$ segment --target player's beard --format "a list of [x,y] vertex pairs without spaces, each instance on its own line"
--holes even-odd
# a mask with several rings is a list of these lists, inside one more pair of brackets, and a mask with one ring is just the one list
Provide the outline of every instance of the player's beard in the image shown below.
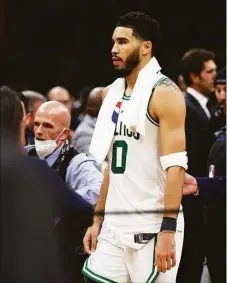
[[129,76],[135,67],[139,64],[140,60],[139,56],[140,52],[140,48],[136,48],[128,57],[125,62],[125,67],[120,69],[115,68],[115,70],[117,77],[125,77]]

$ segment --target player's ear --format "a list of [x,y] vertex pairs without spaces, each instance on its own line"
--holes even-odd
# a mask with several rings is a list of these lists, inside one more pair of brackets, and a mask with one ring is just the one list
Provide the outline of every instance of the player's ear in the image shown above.
[[151,41],[144,41],[142,44],[142,55],[146,55],[150,53],[151,53],[152,45]]

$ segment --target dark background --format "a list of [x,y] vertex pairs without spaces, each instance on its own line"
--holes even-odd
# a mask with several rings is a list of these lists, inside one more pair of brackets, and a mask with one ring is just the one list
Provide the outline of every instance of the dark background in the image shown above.
[[2,0],[0,0],[1,65],[0,84],[6,84],[19,90],[32,89],[39,91],[45,94],[47,90],[55,85],[62,85],[68,88],[75,96],[84,85],[108,85],[114,78],[112,71],[110,51],[112,33],[119,16],[131,11],[140,10],[149,14],[160,22],[163,34],[162,48],[159,54],[158,58],[163,68],[163,72],[176,81],[178,70],[179,61],[184,52],[190,48],[201,47],[213,50],[216,54],[219,68],[225,66],[226,54],[226,5],[224,0],[209,1],[199,0],[195,1],[153,0],[140,0],[135,1],[121,0],[92,1],[84,0],[6,0],[3,5]]

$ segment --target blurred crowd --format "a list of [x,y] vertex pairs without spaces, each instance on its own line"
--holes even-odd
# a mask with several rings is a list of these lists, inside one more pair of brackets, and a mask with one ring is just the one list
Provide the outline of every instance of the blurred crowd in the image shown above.
[[[13,90],[6,86],[1,86],[1,175],[5,177],[2,182],[4,205],[8,211],[3,218],[5,257],[3,264],[3,282],[40,282],[44,279],[50,283],[55,273],[57,278],[64,278],[63,282],[83,282],[81,269],[86,256],[83,251],[82,242],[84,232],[92,221],[92,211],[97,202],[103,177],[103,173],[107,164],[98,165],[89,152],[89,148],[96,122],[102,103],[102,93],[105,86],[85,86],[77,96],[73,95],[64,86],[54,86],[45,93],[40,93],[35,89]],[[212,146],[225,131],[226,121],[226,67],[216,65],[215,54],[211,51],[203,49],[190,49],[182,56],[177,83],[185,98],[187,112],[185,125],[186,135],[186,144],[188,155],[188,173],[195,177],[208,176],[212,169],[215,175],[225,175],[225,169],[218,173],[218,168],[212,168],[212,164],[208,164],[208,157]],[[222,282],[220,262],[225,263],[225,217],[222,213],[226,203],[221,202],[218,206],[206,207],[196,198],[192,196],[184,196],[183,203],[185,222],[185,235],[183,251],[178,277],[178,282],[200,282],[204,263],[207,259],[208,268],[213,282]],[[211,219],[214,214],[221,223],[218,235],[208,232],[214,229]],[[206,248],[214,243],[218,248],[214,251]],[[53,218],[53,229],[48,228],[48,220]],[[61,243],[59,250],[55,251],[55,242]],[[225,159],[225,153],[221,148],[220,159]],[[23,254],[23,260],[19,257],[14,257],[15,249],[17,254]],[[20,224],[15,225],[14,217],[20,220]],[[15,233],[19,233],[17,239],[24,239],[15,241]],[[36,274],[40,280],[32,281]],[[188,274],[188,267],[195,271]],[[14,265],[14,274],[9,270]],[[31,267],[35,264],[39,272]],[[69,280],[64,279],[67,272]],[[53,209],[48,209],[50,202]],[[33,246],[38,246],[32,253]],[[22,198],[22,191],[26,194]]]

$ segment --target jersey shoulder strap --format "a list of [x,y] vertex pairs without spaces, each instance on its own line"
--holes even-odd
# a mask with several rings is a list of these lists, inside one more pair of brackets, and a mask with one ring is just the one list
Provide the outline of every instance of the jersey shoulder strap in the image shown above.
[[167,79],[171,80],[168,77],[164,75],[160,72],[159,73],[157,76],[157,79],[152,89],[152,91],[148,102],[147,109],[146,118],[147,116],[148,120],[156,126],[159,126],[159,122],[157,121],[153,118],[152,117],[149,112],[149,105],[154,92],[157,86],[160,82],[165,80]]

